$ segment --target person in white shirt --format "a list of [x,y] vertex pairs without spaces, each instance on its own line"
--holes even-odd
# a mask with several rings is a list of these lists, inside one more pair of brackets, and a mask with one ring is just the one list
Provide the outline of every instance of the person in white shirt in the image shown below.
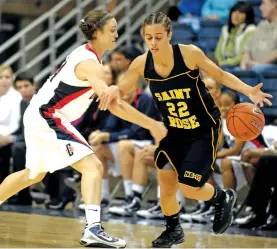
[[20,94],[12,87],[12,80],[13,72],[11,67],[3,65],[0,65],[0,163],[1,167],[0,168],[0,184],[9,173],[10,164],[11,148],[10,144],[13,142],[13,138],[12,134],[19,128],[20,120],[20,103],[22,98]]

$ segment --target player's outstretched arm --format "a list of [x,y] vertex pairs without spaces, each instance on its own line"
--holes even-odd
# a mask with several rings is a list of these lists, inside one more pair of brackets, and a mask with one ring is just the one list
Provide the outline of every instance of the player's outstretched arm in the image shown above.
[[[144,128],[149,130],[157,143],[166,136],[167,130],[162,123],[156,121],[152,119],[140,112],[124,101],[119,99],[119,91],[110,91],[109,97],[110,99],[109,103],[108,108],[113,114],[123,119],[136,124]],[[119,89],[115,86],[108,87],[106,83],[104,82],[103,77],[104,72],[101,68],[101,66],[93,61],[84,61],[79,64],[75,69],[75,73],[78,78],[84,80],[88,80],[94,90],[98,96],[103,96],[103,92],[111,89]]]
[[143,76],[146,59],[146,54],[144,54],[142,55],[137,57],[130,65],[127,71],[123,73],[122,78],[121,76],[118,80],[118,84],[117,84],[120,90],[121,96],[124,96],[128,94],[133,88],[137,88],[137,85],[140,77]]
[[201,69],[214,78],[219,82],[232,89],[242,93],[247,96],[257,105],[259,104],[261,107],[265,104],[262,102],[264,102],[271,106],[272,104],[268,98],[272,98],[272,95],[261,92],[262,83],[261,83],[254,87],[252,87],[244,83],[234,75],[225,71],[220,68],[208,58],[206,56],[201,49],[195,46],[190,45],[188,50],[190,51],[189,55],[190,61],[192,60],[195,66]]

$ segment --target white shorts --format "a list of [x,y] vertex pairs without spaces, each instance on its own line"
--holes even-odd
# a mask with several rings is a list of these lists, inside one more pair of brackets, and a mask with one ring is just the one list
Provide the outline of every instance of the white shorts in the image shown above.
[[25,133],[25,140],[27,149],[26,154],[26,168],[30,169],[30,173],[29,178],[32,179],[36,177],[39,173],[46,172],[53,172],[71,165],[88,155],[93,153],[93,152],[90,146],[80,133],[71,124],[61,117],[49,118],[44,118],[40,115],[39,110],[31,107],[26,110],[24,117]]
[[[114,162],[110,161],[107,163],[109,163],[108,168],[109,166],[109,174],[115,177],[120,176],[121,174],[121,170],[118,155],[118,142],[112,142],[114,143],[109,143],[108,146],[113,156],[114,160]],[[150,140],[130,140],[135,146],[135,152],[136,152],[141,149],[146,145],[148,145],[152,143],[152,141]]]

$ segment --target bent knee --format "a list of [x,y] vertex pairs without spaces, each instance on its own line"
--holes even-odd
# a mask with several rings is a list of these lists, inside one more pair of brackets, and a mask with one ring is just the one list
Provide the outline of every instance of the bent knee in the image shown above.
[[232,161],[229,159],[226,158],[222,160],[221,165],[221,172],[224,173],[224,172],[232,170]]
[[252,155],[252,151],[251,150],[247,150],[243,152],[241,158],[242,161],[245,162],[249,162],[250,159]]
[[118,149],[119,153],[126,153],[126,151],[130,152],[134,152],[134,145],[131,140],[122,140],[118,142]]
[[92,153],[84,162],[81,167],[81,173],[83,174],[87,172],[92,172],[97,173],[103,175],[103,171],[104,171],[102,162],[94,155]]

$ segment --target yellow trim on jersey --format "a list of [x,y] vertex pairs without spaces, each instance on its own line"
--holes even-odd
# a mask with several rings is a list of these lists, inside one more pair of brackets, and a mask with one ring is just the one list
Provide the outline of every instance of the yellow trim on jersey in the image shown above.
[[188,74],[189,77],[193,79],[198,79],[196,78],[200,77],[200,70],[198,76],[194,77]]
[[214,170],[214,167],[213,167],[215,160],[215,155],[216,151],[215,153],[214,140],[214,134],[213,127],[211,128],[212,138],[212,151],[213,149],[212,154],[213,152],[212,158],[213,158],[211,166],[212,170]]
[[160,169],[157,165],[157,161],[161,152],[164,153],[164,154],[173,168],[175,169],[177,175],[179,176],[177,171],[176,168],[168,155],[164,150],[160,150],[156,158],[155,162],[155,166],[159,169]]
[[214,164],[214,163],[217,157],[217,153],[219,141],[219,138],[221,130],[221,125],[222,123],[220,118],[219,122],[218,133],[218,138],[216,143],[216,147],[214,149],[214,134],[213,127],[211,128],[212,130],[212,139],[213,155],[213,162],[212,164],[211,167],[213,171],[214,169],[214,167],[212,165],[215,165]]
[[200,93],[198,85],[199,77],[198,75],[196,82],[196,87],[200,98],[205,109],[207,113],[215,124],[216,124],[216,122],[210,113],[209,113],[205,104]]
[[157,79],[145,78],[145,80],[154,81],[163,81],[170,80],[170,79],[178,77],[182,75],[188,74],[192,71],[191,70],[187,71],[187,72],[172,76],[168,78],[162,79]]

